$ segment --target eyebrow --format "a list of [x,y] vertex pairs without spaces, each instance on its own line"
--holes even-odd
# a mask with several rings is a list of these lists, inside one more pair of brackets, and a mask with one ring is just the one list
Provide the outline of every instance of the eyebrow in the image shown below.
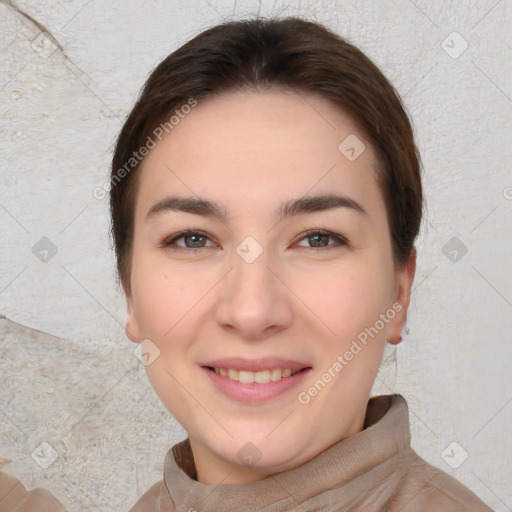
[[[323,195],[305,196],[301,198],[286,201],[276,210],[274,214],[278,221],[301,214],[305,214],[329,210],[342,207],[351,209],[363,215],[368,216],[367,212],[361,204],[351,198],[337,194],[321,194]],[[231,218],[224,206],[206,199],[195,197],[188,197],[172,196],[164,199],[153,205],[149,210],[146,216],[146,220],[159,214],[171,211],[179,211],[204,216],[216,218],[223,222],[227,222]]]

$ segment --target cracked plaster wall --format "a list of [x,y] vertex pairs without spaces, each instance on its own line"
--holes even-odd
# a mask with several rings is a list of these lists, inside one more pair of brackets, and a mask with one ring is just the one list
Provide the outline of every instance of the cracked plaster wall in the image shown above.
[[[163,57],[198,32],[226,17],[248,14],[299,14],[326,23],[366,51],[394,82],[413,118],[424,166],[428,210],[418,244],[419,259],[407,333],[396,353],[396,363],[384,368],[375,385],[374,393],[400,392],[410,401],[413,447],[428,461],[454,475],[496,510],[512,510],[510,425],[512,418],[510,375],[512,314],[511,249],[512,182],[510,144],[512,103],[511,46],[512,4],[509,0],[460,2],[365,1],[321,2],[163,2],[61,0],[52,2],[0,1],[0,230],[0,456],[14,460],[9,466],[28,488],[38,484],[51,490],[72,510],[124,510],[161,475],[164,452],[186,434],[156,399],[123,331],[124,301],[115,284],[113,260],[109,247],[107,202],[93,197],[93,189],[105,183],[114,138],[148,73]],[[440,455],[453,440],[466,449],[470,458],[455,470]],[[34,461],[32,450],[47,441],[59,456],[46,470]]]

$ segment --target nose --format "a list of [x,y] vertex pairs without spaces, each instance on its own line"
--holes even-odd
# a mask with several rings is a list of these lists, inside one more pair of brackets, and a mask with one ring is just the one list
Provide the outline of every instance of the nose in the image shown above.
[[265,339],[289,327],[293,321],[293,311],[290,291],[283,283],[276,268],[271,268],[265,250],[255,261],[248,263],[237,254],[233,255],[233,268],[222,280],[218,303],[215,314],[217,322],[223,329],[232,331],[238,338],[255,341]]

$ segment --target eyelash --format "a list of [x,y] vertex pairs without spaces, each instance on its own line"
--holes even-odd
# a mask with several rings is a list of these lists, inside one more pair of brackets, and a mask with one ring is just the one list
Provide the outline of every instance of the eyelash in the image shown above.
[[[321,247],[308,247],[311,249],[321,250],[338,246],[348,246],[349,244],[347,238],[327,230],[315,229],[317,230],[307,230],[297,241],[299,242],[305,239],[320,235],[329,237],[336,241],[338,245],[332,244]],[[163,240],[160,246],[164,248],[174,246],[179,249],[184,250],[204,249],[208,247],[187,247],[177,246],[176,242],[181,239],[190,236],[197,235],[205,238],[211,241],[209,238],[207,233],[197,230],[185,230]]]

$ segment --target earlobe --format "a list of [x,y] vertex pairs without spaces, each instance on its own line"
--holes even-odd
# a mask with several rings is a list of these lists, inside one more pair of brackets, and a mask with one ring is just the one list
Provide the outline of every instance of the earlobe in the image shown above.
[[407,320],[407,313],[409,308],[412,285],[414,280],[416,265],[416,249],[413,247],[408,261],[404,268],[399,272],[398,276],[395,303],[400,305],[398,313],[390,323],[390,328],[388,334],[388,342],[392,344],[399,344],[402,340],[402,332]]
[[125,326],[125,331],[128,338],[133,342],[137,343],[141,342],[138,325],[134,309],[133,300],[130,293],[126,295],[127,305],[127,318]]

